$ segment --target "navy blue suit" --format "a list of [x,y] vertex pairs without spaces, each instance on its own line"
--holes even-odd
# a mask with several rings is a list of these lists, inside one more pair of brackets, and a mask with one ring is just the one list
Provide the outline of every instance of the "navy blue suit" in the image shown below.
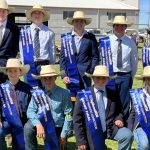
[[[123,117],[121,103],[118,99],[118,97],[117,93],[116,93],[110,89],[106,88],[107,96],[108,99],[107,104],[106,111],[105,109],[106,119],[107,133],[104,133],[105,138],[110,138],[112,139],[116,134],[119,128],[114,124],[115,120],[122,120]],[[88,127],[86,123],[84,115],[81,104],[80,103],[78,99],[75,105],[73,117],[73,119],[75,134],[77,142],[77,145],[81,145],[83,144],[87,145],[88,149],[93,150],[93,142],[92,142]],[[97,104],[96,99],[96,98],[93,87],[92,86],[91,90],[95,104]]]
[[[74,36],[72,36],[72,47],[76,61],[78,71],[80,79],[80,83],[81,83],[84,85],[80,88],[83,88],[91,86],[91,79],[85,76],[85,72],[92,74],[96,65],[98,65],[99,55],[97,42],[95,36],[92,34],[87,32],[83,37],[82,40],[79,50],[79,53],[77,53],[75,44],[74,40]],[[63,45],[61,48],[60,66],[61,73],[62,72],[63,72],[62,77],[68,76],[67,65],[65,60],[65,56],[63,48]]]
[[[3,36],[2,42],[0,46],[0,67],[5,67],[6,65],[7,60],[10,58],[14,58],[16,57],[19,50],[19,28],[14,24],[8,21],[7,22],[4,35]],[[0,83],[5,82],[5,78],[6,78],[0,71],[0,77],[1,75],[0,82]]]

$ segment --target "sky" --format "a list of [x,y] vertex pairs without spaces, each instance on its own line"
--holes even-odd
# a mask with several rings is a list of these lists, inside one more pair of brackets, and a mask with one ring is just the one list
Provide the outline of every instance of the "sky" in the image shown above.
[[147,28],[149,24],[149,28],[150,26],[150,0],[139,0],[140,4],[140,8],[139,19],[140,28]]

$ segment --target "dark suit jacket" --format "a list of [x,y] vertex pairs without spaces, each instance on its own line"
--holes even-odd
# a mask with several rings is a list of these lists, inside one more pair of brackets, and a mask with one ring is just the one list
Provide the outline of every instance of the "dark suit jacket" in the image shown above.
[[[73,35],[72,37],[72,46],[75,58],[76,58],[76,62],[78,71],[81,77],[85,76],[85,72],[91,73],[92,74],[96,65],[98,65],[99,55],[97,43],[95,36],[93,34],[86,32],[88,33],[84,35],[82,39],[81,45],[79,51],[78,55],[76,49],[76,48]],[[61,47],[60,67],[60,69],[63,73],[62,77],[68,76],[67,65],[65,59],[65,57],[63,45]]]
[[138,121],[134,107],[133,105],[128,119],[128,127],[131,131],[135,131],[133,130],[140,126],[139,122]]
[[[105,138],[113,138],[116,134],[118,130],[118,128],[114,123],[115,120],[122,120],[123,117],[121,104],[118,98],[118,94],[113,91],[107,88],[106,87],[107,96],[108,100],[106,109],[105,114],[106,112],[106,119],[107,133],[104,133]],[[88,127],[87,126],[81,104],[80,103],[78,99],[77,102],[75,104],[73,119],[74,125],[75,134],[77,142],[77,146],[78,145],[86,144],[90,150],[93,150],[93,145],[89,131]],[[92,94],[94,99],[96,104],[97,104],[95,95],[93,87],[91,88]],[[108,135],[105,135],[106,134]]]
[[8,59],[11,58],[15,58],[19,50],[19,29],[16,25],[11,23],[8,20],[6,26],[6,27],[2,42],[0,46],[0,66],[5,66]]

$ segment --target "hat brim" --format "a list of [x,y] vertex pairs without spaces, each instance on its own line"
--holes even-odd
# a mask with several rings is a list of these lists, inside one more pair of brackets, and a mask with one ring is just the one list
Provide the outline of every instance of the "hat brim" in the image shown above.
[[85,24],[88,25],[91,23],[92,19],[90,18],[82,18],[78,17],[80,18],[67,18],[67,23],[71,25],[73,25],[73,21],[75,20],[82,19],[80,20],[85,20]]
[[9,7],[7,8],[0,8],[0,9],[4,9],[8,11],[8,14],[11,14],[13,11],[14,13],[15,7]]
[[117,23],[110,21],[109,22],[108,20],[107,25],[112,27],[114,24],[124,24],[128,26],[126,27],[130,27],[134,24],[125,22],[123,23],[121,23],[117,22],[119,23],[115,22]]
[[33,20],[31,16],[34,11],[39,11],[43,13],[44,14],[43,21],[44,22],[49,20],[50,16],[48,12],[42,9],[36,8],[32,8],[31,10],[27,10],[26,12],[26,16],[28,20],[33,21]]
[[60,76],[60,74],[52,73],[53,74],[49,74],[37,75],[31,74],[33,78],[38,79],[40,79],[44,77],[56,77]]
[[6,74],[7,74],[7,69],[12,68],[18,68],[22,71],[21,72],[20,76],[22,76],[28,72],[30,68],[30,65],[24,65],[26,66],[16,67],[0,67],[0,71]]
[[150,77],[150,73],[149,75],[137,75],[134,77],[138,80],[144,80],[142,79],[146,78]]
[[96,74],[98,75],[93,75],[86,72],[85,71],[85,75],[90,78],[95,77],[106,77],[110,79],[113,79],[117,77],[115,74],[115,76],[111,76],[101,75]]

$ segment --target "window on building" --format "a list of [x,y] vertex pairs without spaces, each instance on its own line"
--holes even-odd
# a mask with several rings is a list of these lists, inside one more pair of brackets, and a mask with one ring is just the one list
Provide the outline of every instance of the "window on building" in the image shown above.
[[73,17],[74,11],[63,11],[63,19],[65,19]]
[[117,13],[107,12],[108,20],[113,20],[115,16],[122,15],[120,16],[125,16],[126,18],[126,13]]

